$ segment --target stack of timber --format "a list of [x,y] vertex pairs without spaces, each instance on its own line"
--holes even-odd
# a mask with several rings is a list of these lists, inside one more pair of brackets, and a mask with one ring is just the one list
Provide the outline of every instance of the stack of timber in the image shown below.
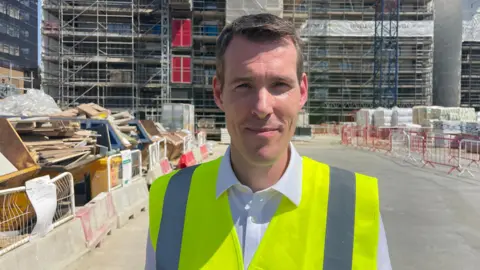
[[[165,139],[167,146],[167,151],[166,156],[169,160],[173,161],[179,159],[183,152],[184,144],[184,138],[188,136],[188,134],[180,131],[176,132],[169,132],[164,128],[162,124],[153,122],[152,120],[142,120],[141,122],[144,127],[151,137],[153,141]],[[162,150],[164,146],[161,144]]]
[[39,117],[26,119],[11,118],[9,121],[20,136],[24,144],[36,162],[43,167],[55,165],[66,166],[71,166],[81,161],[97,154],[96,138],[98,135],[93,131],[85,130],[81,130],[79,122],[67,120],[52,120],[48,117]]
[[108,110],[96,104],[92,103],[86,104],[81,104],[77,107],[68,109],[59,113],[53,114],[49,117],[58,118],[66,118],[87,119],[108,120],[113,128],[115,133],[121,138],[122,143],[126,148],[130,148],[138,144],[137,140],[134,138],[138,136],[139,132],[135,126],[131,126],[128,124],[131,120],[135,119],[129,112],[125,111],[119,113],[113,114]]
[[110,111],[98,105],[93,103],[88,103],[90,104],[82,104],[78,106],[75,108],[68,109],[59,113],[53,114],[49,116],[54,117],[59,117],[74,118],[87,119],[85,118],[92,119],[106,119],[110,113]]

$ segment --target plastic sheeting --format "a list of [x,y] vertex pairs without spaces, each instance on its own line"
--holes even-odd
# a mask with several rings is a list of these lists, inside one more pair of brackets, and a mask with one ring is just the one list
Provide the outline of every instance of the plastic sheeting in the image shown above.
[[371,109],[360,109],[360,110],[356,112],[356,122],[358,126],[368,126],[372,124],[373,122],[373,115],[375,110]]
[[226,24],[230,23],[234,20],[241,16],[254,14],[265,13],[270,13],[278,16],[283,18],[283,0],[235,0],[233,1],[227,1],[226,6]]
[[[300,35],[305,36],[340,36],[363,37],[375,36],[375,21],[363,21],[329,20],[308,20],[300,27]],[[398,25],[399,30],[397,34],[401,37],[433,37],[433,21],[429,21],[400,21]]]
[[471,122],[475,122],[477,117],[474,109],[472,108],[449,107],[431,106],[417,106],[413,108],[413,121],[415,124],[419,124],[423,126],[430,126],[434,120],[447,121],[456,121]]
[[10,96],[0,101],[0,115],[12,116],[41,116],[48,115],[56,113],[61,112],[61,110],[56,103],[52,97],[40,90],[30,89],[25,94],[19,95]]
[[408,126],[413,124],[413,110],[410,108],[402,108],[394,107],[392,109],[391,126]]
[[463,19],[462,36],[462,41],[480,41],[480,15],[478,11],[480,7],[480,2],[477,0],[462,0],[462,15]]
[[377,127],[388,126],[390,126],[392,115],[392,111],[393,110],[384,108],[378,107],[380,108],[375,109],[373,116],[373,125]]

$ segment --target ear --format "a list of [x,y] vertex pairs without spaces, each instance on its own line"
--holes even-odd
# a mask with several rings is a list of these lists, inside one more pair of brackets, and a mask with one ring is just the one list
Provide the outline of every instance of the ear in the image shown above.
[[300,98],[299,109],[303,108],[308,98],[308,79],[306,74],[304,73],[303,72],[300,84],[300,90],[301,96]]
[[223,111],[224,111],[223,101],[222,86],[220,81],[217,76],[214,76],[213,79],[212,83],[213,87],[213,93],[215,102],[218,107]]

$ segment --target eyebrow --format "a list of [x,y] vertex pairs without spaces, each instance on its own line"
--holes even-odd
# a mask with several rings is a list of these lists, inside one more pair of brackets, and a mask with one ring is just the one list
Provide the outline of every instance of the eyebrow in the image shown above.
[[243,82],[251,82],[255,80],[253,78],[248,76],[243,76],[245,77],[239,77],[235,78],[229,82],[227,83],[231,84],[235,84]]
[[[250,82],[254,81],[253,77],[245,76],[241,77],[238,77],[229,82],[229,84],[235,84],[243,82]],[[296,80],[290,78],[286,76],[272,76],[274,77],[270,78],[271,80],[276,81],[282,81],[290,83],[292,83]]]

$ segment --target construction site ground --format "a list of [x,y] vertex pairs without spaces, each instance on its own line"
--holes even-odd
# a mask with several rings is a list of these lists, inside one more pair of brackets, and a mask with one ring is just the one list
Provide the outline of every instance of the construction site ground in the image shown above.
[[[386,230],[391,260],[393,269],[410,270],[449,270],[453,269],[472,270],[477,269],[480,264],[480,187],[480,181],[454,176],[448,176],[444,170],[422,168],[408,164],[404,164],[401,159],[367,151],[341,146],[339,137],[317,137],[311,141],[294,143],[301,155],[308,156],[321,162],[377,177],[379,181],[382,217]],[[126,226],[113,232],[102,245],[67,268],[69,270],[103,270],[144,269],[145,249],[149,215],[145,212],[129,222]],[[227,146],[218,144],[215,148],[215,157],[222,154]]]

